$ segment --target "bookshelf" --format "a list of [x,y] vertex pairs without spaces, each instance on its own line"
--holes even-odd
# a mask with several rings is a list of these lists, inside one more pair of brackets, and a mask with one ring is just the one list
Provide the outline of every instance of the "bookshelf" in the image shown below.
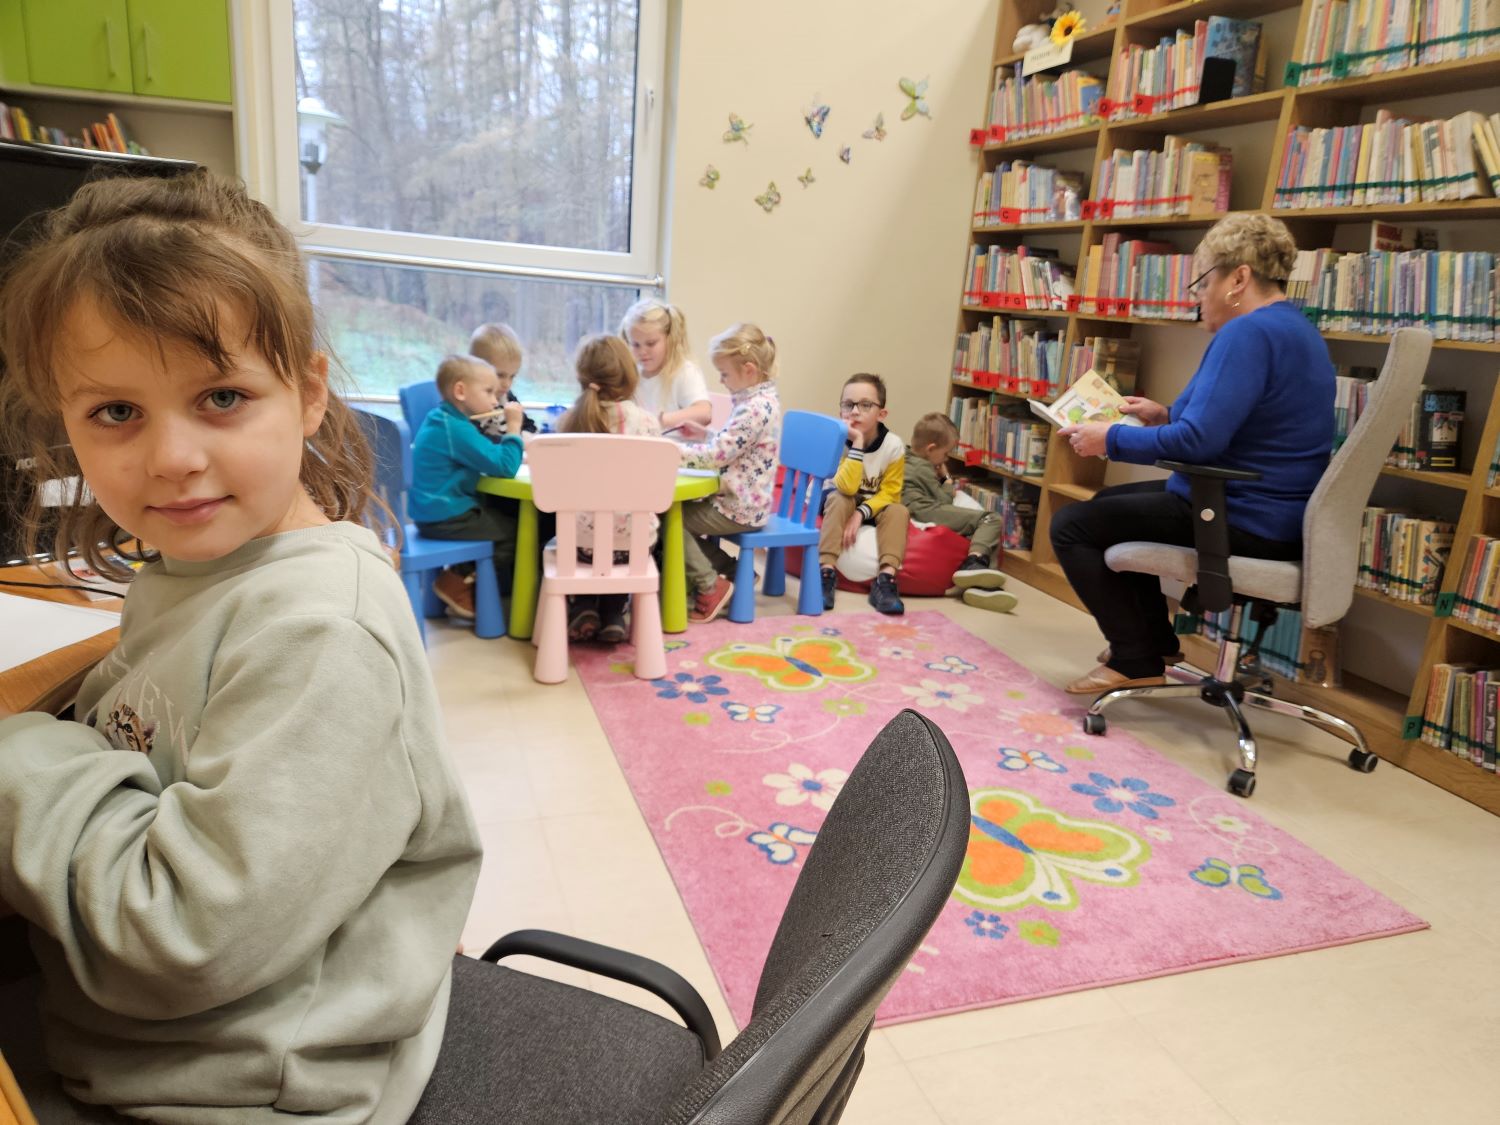
[[[984,142],[977,146],[981,175],[1007,160],[1044,158],[1093,178],[1115,148],[1155,148],[1168,133],[1213,141],[1234,151],[1231,209],[1264,211],[1285,220],[1301,247],[1337,246],[1340,230],[1357,223],[1438,221],[1457,236],[1462,248],[1500,251],[1500,199],[1342,207],[1274,208],[1281,156],[1291,129],[1359,124],[1378,106],[1402,107],[1412,99],[1487,97],[1500,85],[1500,52],[1303,86],[1284,85],[1286,62],[1301,58],[1315,0],[1125,0],[1119,19],[1101,28],[1102,6],[1084,2],[1089,27],[1075,42],[1072,62],[1049,73],[1082,68],[1107,83],[1111,62],[1128,45],[1148,45],[1213,15],[1261,20],[1268,58],[1266,90],[1238,98],[1121,120],[1088,123],[1038,136]],[[1409,715],[1421,715],[1434,663],[1471,660],[1500,667],[1500,633],[1360,587],[1350,617],[1368,612],[1417,658],[1415,675],[1344,669],[1341,687],[1324,688],[1276,678],[1277,696],[1330,710],[1359,725],[1375,754],[1499,815],[1500,776],[1410,736]],[[1476,535],[1500,536],[1500,488],[1486,487],[1486,470],[1500,434],[1500,342],[1435,340],[1434,362],[1448,365],[1435,379],[1458,372],[1470,387],[1463,472],[1431,472],[1386,468],[1375,491],[1378,503],[1387,489],[1456,513],[1455,542],[1440,590],[1454,593],[1469,544]],[[1169,403],[1179,389],[1157,377],[1157,369],[1190,354],[1189,375],[1207,339],[1197,322],[1052,310],[1010,310],[966,303],[960,294],[957,333],[971,332],[997,315],[1036,321],[1062,336],[1062,356],[1086,337],[1146,336],[1137,392]],[[1049,439],[1045,474],[1039,479],[971,466],[970,472],[1025,481],[1037,488],[1037,519],[1031,550],[1006,552],[1003,567],[1015,577],[1070,604],[1079,605],[1052,553],[1048,532],[1052,516],[1069,503],[1086,501],[1106,483],[1106,462],[1080,459],[1054,434]],[[973,224],[969,242],[980,247],[1035,245],[1052,249],[1081,275],[1088,253],[1108,232],[1169,242],[1177,253],[1189,252],[1218,215],[1076,220],[1003,226]],[[1002,0],[990,68],[1022,63],[1011,45],[1017,31],[1052,9],[1051,0]],[[1335,362],[1377,363],[1389,336],[1325,330]],[[978,397],[1001,403],[1023,399],[948,378],[948,399]],[[1213,647],[1201,637],[1184,637],[1189,660],[1211,668]],[[981,120],[988,120],[988,85]]]

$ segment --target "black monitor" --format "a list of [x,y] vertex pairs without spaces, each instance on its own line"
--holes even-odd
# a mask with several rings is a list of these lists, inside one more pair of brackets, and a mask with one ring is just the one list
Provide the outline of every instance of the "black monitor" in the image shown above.
[[[0,273],[7,269],[30,237],[35,237],[38,216],[67,203],[80,186],[93,179],[119,175],[173,176],[197,167],[193,162],[0,140]],[[16,464],[20,451],[0,449],[0,564],[20,561],[22,546],[19,529],[12,520],[13,500],[24,499],[22,490],[29,490],[28,477]]]

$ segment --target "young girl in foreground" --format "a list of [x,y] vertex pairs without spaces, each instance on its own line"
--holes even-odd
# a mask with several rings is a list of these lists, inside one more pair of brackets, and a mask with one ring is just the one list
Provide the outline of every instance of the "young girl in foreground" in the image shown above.
[[677,307],[648,297],[633,304],[622,318],[620,335],[628,344],[639,369],[640,377],[634,396],[636,403],[657,419],[664,434],[682,440],[680,430],[684,423],[708,424],[712,416],[712,406],[702,372],[690,357],[685,318]]
[[[559,420],[558,432],[660,436],[660,428],[655,417],[632,401],[637,382],[636,367],[629,349],[620,338],[597,334],[582,341],[576,354],[575,365],[581,392],[573,407]],[[606,644],[620,644],[628,633],[625,617],[628,593],[569,597],[569,640],[578,641],[597,639]],[[631,534],[630,517],[626,514],[615,518],[614,537],[617,563],[627,562]],[[591,542],[594,527],[592,514],[578,515],[578,543]],[[579,547],[580,560],[592,563],[592,552]],[[653,541],[657,522],[653,516]]]
[[[88,506],[64,511],[59,550],[75,547],[101,573],[119,573],[98,545],[136,537],[151,550],[127,597],[118,648],[83,682],[73,723],[37,713],[0,717],[0,897],[27,920],[44,980],[42,1034],[49,1064],[72,1097],[159,1122],[209,1125],[278,1119],[404,1124],[421,1096],[443,1038],[454,953],[479,871],[480,844],[470,809],[444,749],[434,686],[404,590],[374,533],[357,523],[371,502],[369,453],[348,407],[327,389],[328,358],[317,351],[304,269],[289,233],[239,188],[199,171],[173,180],[117,179],[86,185],[15,265],[0,295],[0,420],[35,455],[37,480],[82,473]],[[55,1089],[41,1091],[44,1121],[75,1120]]]
[[690,443],[681,450],[684,466],[717,469],[721,473],[716,495],[683,504],[685,568],[692,602],[688,618],[695,623],[709,622],[725,608],[734,588],[727,576],[734,562],[717,542],[717,537],[761,528],[771,515],[781,431],[781,409],[774,379],[777,371],[775,342],[754,325],[741,323],[732,326],[710,342],[710,358],[732,400],[732,412],[721,430],[711,433],[695,422],[683,423],[683,435]]

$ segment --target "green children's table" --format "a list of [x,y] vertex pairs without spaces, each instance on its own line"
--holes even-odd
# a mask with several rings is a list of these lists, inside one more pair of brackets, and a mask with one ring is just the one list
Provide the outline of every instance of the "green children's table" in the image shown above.
[[[514,639],[529,640],[533,630],[540,583],[540,545],[538,541],[538,514],[534,503],[529,466],[523,465],[515,478],[480,477],[478,491],[519,500],[515,571],[512,578],[511,601],[508,634]],[[663,632],[683,633],[687,625],[687,595],[683,548],[682,505],[684,501],[707,497],[718,491],[718,475],[710,471],[682,469],[677,478],[673,503],[662,520],[661,613]]]

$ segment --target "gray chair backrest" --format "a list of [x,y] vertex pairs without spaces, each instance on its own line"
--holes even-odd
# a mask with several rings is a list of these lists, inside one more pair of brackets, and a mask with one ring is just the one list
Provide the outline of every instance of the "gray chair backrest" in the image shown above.
[[944,735],[934,724],[912,711],[902,711],[876,737],[844,785],[807,856],[767,958],[749,1024],[678,1098],[664,1125],[800,1125],[836,1122],[863,1060],[863,1047],[878,1005],[902,972],[949,897],[966,853],[970,819],[964,773]]
[[1382,370],[1369,393],[1366,406],[1341,448],[1336,452],[1308,502],[1304,517],[1304,546],[1301,602],[1304,625],[1312,629],[1340,621],[1351,605],[1358,566],[1359,543],[1363,512],[1381,469],[1421,387],[1433,342],[1432,333],[1420,328],[1400,328],[1393,335]]

